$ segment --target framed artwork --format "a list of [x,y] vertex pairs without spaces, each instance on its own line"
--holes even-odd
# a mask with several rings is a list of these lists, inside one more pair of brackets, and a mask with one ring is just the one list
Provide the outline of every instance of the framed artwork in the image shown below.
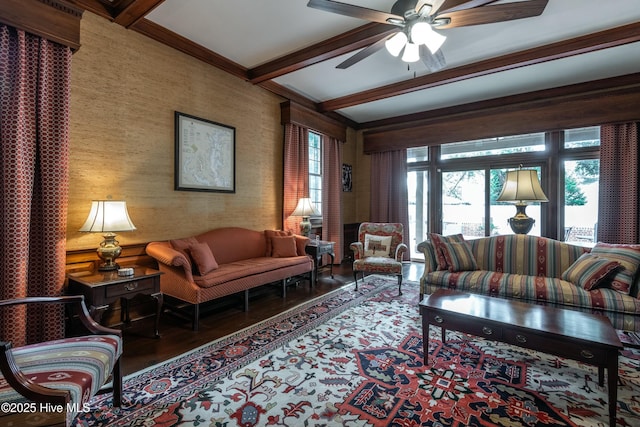
[[351,192],[352,190],[352,166],[348,164],[343,164],[342,167],[342,178],[343,192]]
[[235,129],[236,128],[175,111],[175,190],[235,193]]

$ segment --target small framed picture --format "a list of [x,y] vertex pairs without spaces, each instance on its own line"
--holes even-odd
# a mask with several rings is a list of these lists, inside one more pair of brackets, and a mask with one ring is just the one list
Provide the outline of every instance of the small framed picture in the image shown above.
[[235,193],[235,129],[236,128],[175,111],[175,190]]
[[342,178],[343,192],[351,192],[352,190],[352,166],[347,164],[343,164],[342,167]]

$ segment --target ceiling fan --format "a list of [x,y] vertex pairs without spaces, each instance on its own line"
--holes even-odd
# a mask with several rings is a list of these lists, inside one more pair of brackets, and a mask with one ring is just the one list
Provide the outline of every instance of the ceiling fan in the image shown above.
[[434,30],[499,22],[538,16],[544,11],[549,0],[525,0],[491,5],[499,0],[397,0],[393,5],[390,13],[331,0],[309,0],[308,7],[374,22],[396,26],[402,28],[398,32],[380,39],[336,66],[336,68],[345,69],[364,59],[384,47],[394,56],[399,56],[402,52],[402,60],[406,62],[415,62],[421,59],[431,72],[439,71],[447,64],[440,48],[447,37]]

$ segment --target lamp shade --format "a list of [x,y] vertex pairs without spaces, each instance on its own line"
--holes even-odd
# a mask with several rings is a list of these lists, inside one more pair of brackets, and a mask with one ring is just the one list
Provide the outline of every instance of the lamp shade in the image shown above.
[[319,215],[319,212],[315,208],[310,198],[301,198],[291,216],[297,216],[306,217],[314,215]]
[[419,49],[419,45],[414,43],[408,42],[405,46],[404,52],[402,57],[402,61],[410,63],[413,62],[417,62],[420,58]]
[[411,36],[412,42],[419,45],[424,44],[428,47],[432,54],[435,54],[441,47],[446,39],[446,37],[434,31],[429,23],[421,21],[414,24],[411,29]]
[[395,57],[397,57],[406,44],[408,39],[406,34],[404,32],[400,31],[390,38],[385,42],[385,46],[388,52]]
[[504,185],[500,194],[496,201],[519,202],[547,202],[548,200],[541,187],[536,170],[522,169],[517,170],[508,171]]
[[91,207],[90,212],[84,224],[79,231],[86,232],[111,232],[132,231],[136,229],[130,218],[127,210],[126,201],[108,200],[93,200]]

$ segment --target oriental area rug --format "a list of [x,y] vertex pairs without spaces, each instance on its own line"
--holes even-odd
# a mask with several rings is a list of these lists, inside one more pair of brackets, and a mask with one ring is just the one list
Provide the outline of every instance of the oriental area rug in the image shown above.
[[[126,377],[124,383],[123,408],[114,409],[109,394],[93,399],[91,411],[78,416],[76,426],[200,426],[204,427],[301,426],[501,426],[517,427],[540,426],[608,426],[607,388],[599,386],[597,369],[588,365],[458,333],[448,332],[446,343],[440,342],[440,328],[430,327],[429,367],[423,365],[421,321],[418,304],[418,283],[404,282],[402,296],[398,296],[396,278],[368,275],[357,291],[349,285],[268,320],[139,373]],[[617,426],[640,426],[640,350],[624,349],[619,359],[620,383],[618,389]]]

